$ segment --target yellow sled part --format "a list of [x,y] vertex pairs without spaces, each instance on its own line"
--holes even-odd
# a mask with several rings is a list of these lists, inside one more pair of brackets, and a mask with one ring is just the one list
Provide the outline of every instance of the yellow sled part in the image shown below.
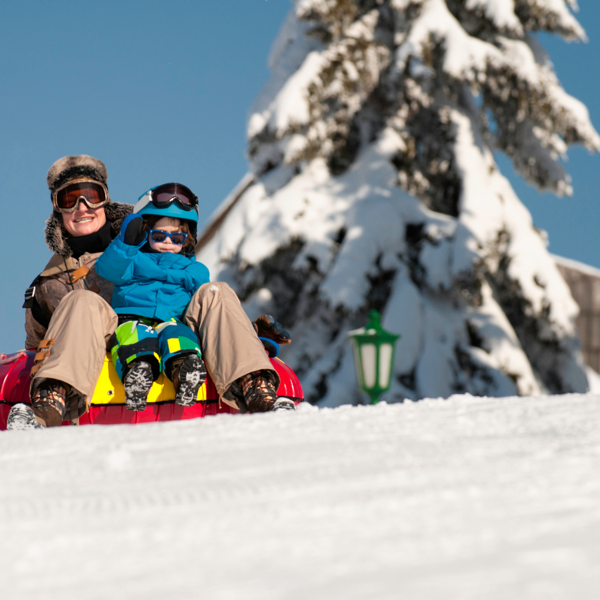
[[[108,405],[125,405],[125,399],[124,387],[118,376],[113,364],[108,354],[105,357],[103,367],[90,404],[95,406]],[[162,372],[154,383],[149,393],[147,403],[153,403],[174,402],[175,398],[175,390],[172,382]],[[206,400],[206,383],[200,389],[198,394],[197,401],[201,401]]]

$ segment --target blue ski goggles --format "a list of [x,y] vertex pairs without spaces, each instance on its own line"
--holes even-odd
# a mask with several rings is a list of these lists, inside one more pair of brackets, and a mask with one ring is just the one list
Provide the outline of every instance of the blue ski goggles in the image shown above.
[[182,232],[174,232],[170,233],[162,230],[149,229],[148,233],[151,240],[157,243],[163,243],[168,237],[173,245],[183,245],[186,241],[188,237],[188,233]]

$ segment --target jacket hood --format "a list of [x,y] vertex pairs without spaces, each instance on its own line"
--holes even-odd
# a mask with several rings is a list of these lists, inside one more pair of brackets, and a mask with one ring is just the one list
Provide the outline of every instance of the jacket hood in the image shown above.
[[[70,236],[63,225],[61,213],[54,211],[46,222],[45,235],[45,240],[50,250],[58,255],[66,258],[72,256],[72,250],[66,242],[66,239]],[[120,231],[121,225],[125,217],[133,211],[133,205],[113,202],[110,202],[104,206],[107,221],[111,222],[111,238],[116,237]]]

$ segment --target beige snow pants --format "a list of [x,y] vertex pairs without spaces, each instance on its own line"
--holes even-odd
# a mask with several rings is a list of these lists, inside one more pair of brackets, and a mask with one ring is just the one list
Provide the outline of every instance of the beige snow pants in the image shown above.
[[188,325],[198,336],[205,363],[220,397],[224,395],[234,381],[248,373],[259,370],[272,370],[278,383],[279,378],[270,361],[261,342],[258,337],[235,292],[225,283],[206,283],[199,288],[192,298],[185,315],[185,319]]
[[[31,395],[44,379],[54,379],[69,384],[75,393],[70,394],[67,403],[66,420],[76,419],[87,411],[102,367],[109,339],[116,329],[118,322],[117,313],[97,294],[87,290],[76,290],[67,294],[60,303],[52,317],[44,340],[55,340],[49,348],[49,354],[33,377],[31,385]],[[198,335],[207,369],[221,397],[235,380],[252,371],[269,370],[279,379],[263,347],[236,294],[226,283],[205,283],[194,295],[185,314],[186,322]]]

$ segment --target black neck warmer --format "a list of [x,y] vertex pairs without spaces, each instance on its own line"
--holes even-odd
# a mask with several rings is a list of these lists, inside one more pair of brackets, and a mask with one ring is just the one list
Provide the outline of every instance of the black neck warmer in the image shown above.
[[107,248],[111,241],[111,222],[107,221],[99,230],[89,235],[77,237],[69,237],[66,241],[72,252],[73,257],[77,259],[81,256],[86,253],[92,254],[102,252]]

